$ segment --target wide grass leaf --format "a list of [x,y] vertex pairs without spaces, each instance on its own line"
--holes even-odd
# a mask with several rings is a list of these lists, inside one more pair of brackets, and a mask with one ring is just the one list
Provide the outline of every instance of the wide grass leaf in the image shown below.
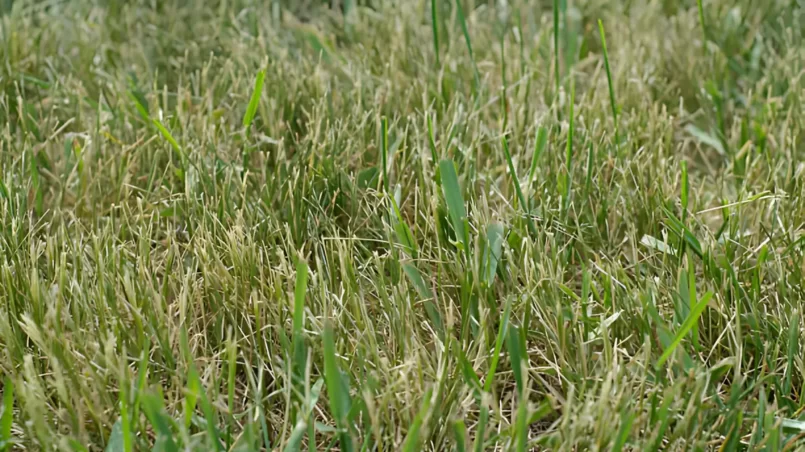
[[469,250],[466,221],[467,221],[467,215],[465,206],[454,164],[452,160],[447,159],[440,162],[440,171],[441,175],[443,192],[448,209],[448,213],[451,219],[457,241],[463,246],[465,250]]
[[692,329],[705,309],[710,299],[714,294],[711,292],[707,292],[696,304],[691,310],[687,318],[681,326],[676,335],[670,344],[665,350],[656,364],[658,368],[662,366],[673,353],[675,349],[679,346],[684,338]]
[[255,117],[259,103],[262,94],[266,70],[264,69],[259,71],[256,77],[251,97],[242,121],[244,127],[247,128],[251,125]]
[[350,452],[354,450],[351,432],[351,427],[349,424],[349,415],[352,404],[349,390],[341,373],[335,348],[335,340],[332,325],[326,325],[322,335],[323,347],[325,380],[328,394],[331,413],[339,430],[339,440],[341,449]]

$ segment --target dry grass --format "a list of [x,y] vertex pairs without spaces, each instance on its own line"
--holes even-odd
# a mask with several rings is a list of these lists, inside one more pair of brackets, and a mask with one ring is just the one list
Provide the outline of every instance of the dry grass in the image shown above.
[[384,450],[790,450],[804,447],[803,276],[803,40],[804,9],[794,0],[615,1],[343,0],[333,9],[319,1],[53,1],[0,0],[0,373],[5,377],[0,421],[0,450]]

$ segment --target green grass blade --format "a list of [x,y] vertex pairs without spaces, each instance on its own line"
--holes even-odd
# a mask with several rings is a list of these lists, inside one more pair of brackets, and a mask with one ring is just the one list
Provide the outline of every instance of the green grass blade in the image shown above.
[[466,384],[469,386],[475,396],[477,402],[480,403],[482,390],[481,384],[475,370],[463,351],[459,348],[457,351],[457,356],[459,363],[459,367]]
[[440,57],[439,33],[438,30],[439,25],[438,18],[438,9],[437,0],[431,0],[431,19],[433,39],[434,51],[436,66],[441,68]]
[[573,146],[574,124],[575,83],[575,82],[571,77],[570,86],[569,120],[568,136],[566,148],[566,157],[565,161],[566,171],[563,216],[566,222],[569,213],[573,168]]
[[227,444],[226,449],[230,451],[233,441],[235,408],[234,404],[235,400],[235,384],[237,357],[237,345],[232,337],[231,328],[228,333],[227,344],[228,372],[227,375],[227,405],[229,417],[229,422],[227,428],[226,440]]
[[157,119],[153,119],[152,122],[157,129],[163,137],[170,145],[176,153],[180,157],[182,165],[183,170],[187,168],[187,159],[186,155],[181,147],[168,129]]
[[526,376],[523,372],[523,368],[525,363],[525,350],[520,333],[520,329],[515,326],[510,326],[507,337],[507,347],[510,359],[513,374],[515,378],[518,394],[522,395],[524,393],[526,381]]
[[517,452],[527,452],[529,431],[528,426],[529,411],[528,406],[528,400],[519,400],[514,427],[514,450]]
[[494,281],[496,274],[498,263],[500,261],[502,250],[502,245],[504,237],[504,228],[502,224],[496,223],[487,226],[486,237],[486,241],[482,260],[484,281],[487,286],[490,286]]
[[351,428],[348,421],[351,407],[351,399],[348,388],[346,386],[339,367],[335,349],[335,340],[332,325],[326,325],[322,335],[323,347],[325,379],[331,412],[339,431],[339,440],[341,449],[345,451],[350,452],[354,450],[351,432]]
[[554,77],[555,87],[554,98],[556,101],[559,97],[561,79],[560,72],[560,58],[561,52],[560,52],[559,29],[559,16],[560,12],[559,7],[559,0],[553,0],[553,24],[554,58]]
[[704,13],[702,0],[697,0],[698,15],[702,31],[702,35],[703,39],[702,44],[704,50],[706,50],[708,38],[706,37],[708,36]]
[[602,21],[599,18],[598,23],[599,31],[602,45],[602,49],[608,83],[610,103],[613,119],[616,148],[618,148],[620,144],[619,136],[618,113],[618,109],[615,97],[613,80],[612,77],[604,28]]
[[389,191],[388,168],[388,151],[389,153],[388,144],[388,122],[386,117],[383,117],[381,121],[381,171],[383,182],[383,186],[387,194]]
[[488,392],[491,390],[500,356],[504,341],[508,336],[509,321],[511,310],[513,297],[509,296],[507,299],[496,339],[494,352],[491,358],[490,366],[488,370],[484,385],[483,392]]
[[445,338],[444,325],[441,314],[433,301],[433,295],[431,290],[425,282],[419,270],[412,263],[407,263],[402,265],[403,270],[409,280],[413,285],[419,295],[424,301],[425,309],[432,326],[442,342]]
[[118,419],[113,426],[106,445],[105,452],[125,452],[125,448],[122,427],[122,423],[121,419]]
[[162,450],[166,452],[178,452],[179,450],[173,438],[174,434],[171,428],[171,423],[165,411],[162,397],[153,393],[146,393],[141,398],[141,405],[146,416],[153,427],[156,434],[155,445],[154,450]]
[[800,318],[799,309],[795,309],[790,317],[791,321],[789,328],[787,355],[787,364],[784,374],[784,378],[782,396],[786,397],[790,397],[792,386],[792,376],[795,371],[794,360],[798,353],[800,338],[799,322]]
[[467,430],[466,425],[464,421],[459,419],[452,423],[452,430],[456,452],[466,452],[467,448]]
[[684,338],[690,331],[696,323],[701,315],[704,311],[710,299],[714,294],[711,292],[707,292],[697,303],[692,309],[688,317],[682,325],[673,340],[661,356],[656,365],[657,368],[661,367],[673,353],[674,351],[680,344]]
[[429,389],[424,396],[423,402],[406,436],[402,446],[402,452],[416,452],[420,450],[421,436],[421,429],[429,413],[432,400],[432,389]]
[[591,202],[589,197],[592,190],[592,178],[593,170],[595,162],[595,154],[593,144],[591,140],[588,144],[587,166],[585,182],[585,198]]
[[462,31],[468,51],[470,59],[473,65],[475,89],[476,94],[480,89],[480,76],[477,65],[475,61],[470,35],[463,8],[461,4],[461,0],[456,0],[455,2],[457,15]]
[[682,214],[682,222],[685,223],[687,218],[688,213],[689,193],[689,186],[687,166],[687,161],[683,160],[680,162],[681,166],[681,192]]
[[307,423],[301,418],[296,424],[293,429],[288,440],[284,449],[283,448],[284,452],[299,452],[301,449],[302,441],[307,430]]
[[0,406],[0,451],[4,451],[9,449],[11,445],[12,439],[11,435],[13,418],[14,392],[14,384],[10,377],[5,377],[3,384],[3,397],[2,406]]
[[[434,132],[432,116],[428,114],[427,118],[428,138],[429,148],[431,152],[432,161],[435,166],[439,160],[435,140],[435,136]],[[439,180],[440,180],[438,172],[437,172],[435,180],[436,180],[438,184]]]
[[538,166],[538,162],[546,147],[548,135],[548,130],[544,127],[539,127],[536,135],[534,152],[533,153],[528,178],[528,184],[533,185],[535,180],[536,170]]
[[397,240],[403,247],[406,252],[411,258],[416,259],[418,258],[418,252],[417,245],[410,228],[405,221],[393,196],[389,195],[388,197],[392,206],[392,211],[391,219]]
[[254,120],[262,94],[266,70],[264,69],[259,71],[256,77],[251,97],[242,121],[243,126],[248,130]]
[[[305,297],[306,297],[309,275],[309,267],[305,261],[299,258],[296,267],[293,313],[292,336],[293,364],[293,378],[300,382],[300,385],[306,370],[307,352],[304,341]],[[301,388],[297,386],[296,390],[301,394]]]
[[197,397],[200,402],[202,410],[206,420],[207,434],[213,450],[220,451],[224,450],[221,443],[220,438],[216,424],[216,416],[212,405],[209,401],[195,366],[191,365],[188,374],[188,385],[192,393]]
[[633,412],[627,408],[622,411],[621,416],[620,428],[612,449],[613,452],[621,452],[628,439],[635,416]]
[[[527,216],[529,215],[527,203],[521,187],[511,155],[505,134],[502,138],[504,153],[512,177],[516,195],[521,208]],[[534,225],[530,225],[532,230]],[[530,223],[530,216],[529,218],[529,225]]]
[[528,425],[531,425],[541,420],[550,414],[554,411],[552,406],[551,401],[546,399],[531,413],[528,419]]
[[448,209],[449,215],[452,221],[457,240],[464,248],[467,253],[469,249],[468,237],[466,235],[466,225],[467,215],[464,202],[454,164],[452,160],[447,159],[440,162],[440,170],[442,181],[443,192]]

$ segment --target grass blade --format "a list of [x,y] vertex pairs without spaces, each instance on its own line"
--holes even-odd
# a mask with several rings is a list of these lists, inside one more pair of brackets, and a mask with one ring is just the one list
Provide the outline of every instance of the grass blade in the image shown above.
[[570,204],[572,179],[573,161],[573,146],[574,124],[575,83],[572,77],[570,83],[571,86],[570,91],[568,139],[567,139],[565,164],[566,168],[565,187],[563,213],[563,217],[567,220]]
[[466,426],[463,420],[457,420],[452,423],[452,429],[456,451],[457,452],[466,452],[467,444],[467,431]]
[[2,406],[0,406],[0,451],[4,451],[9,449],[12,443],[12,439],[11,435],[13,418],[14,392],[14,385],[12,380],[8,377],[5,377],[3,384],[3,395]]
[[487,225],[486,240],[486,245],[484,251],[482,263],[483,263],[483,270],[484,282],[489,287],[494,281],[496,274],[498,263],[501,257],[502,249],[502,244],[504,236],[504,226],[498,223]]
[[325,379],[331,412],[339,431],[339,440],[341,449],[348,452],[352,452],[354,449],[350,426],[348,420],[351,407],[351,398],[338,364],[335,348],[335,340],[332,325],[326,325],[322,335],[324,360],[324,367]]
[[[296,265],[296,272],[294,296],[292,336],[293,363],[292,367],[293,371],[293,378],[297,379],[300,385],[305,373],[307,357],[307,352],[304,341],[304,323],[305,315],[304,311],[309,275],[309,268],[306,262],[300,258]],[[302,393],[301,387],[296,387],[298,395]]]
[[411,427],[406,436],[402,446],[402,452],[415,452],[420,450],[420,439],[421,433],[420,431],[430,411],[430,407],[432,400],[432,389],[429,389],[426,393],[424,397],[423,403],[418,412]]
[[708,41],[707,34],[708,36],[703,8],[703,4],[702,0],[697,0],[698,15],[702,31],[702,35],[703,39],[702,44],[704,50],[706,50],[707,44],[707,39]]
[[405,221],[393,196],[389,195],[388,197],[392,206],[392,212],[391,219],[397,240],[403,247],[406,252],[414,259],[417,259],[418,255],[417,245],[410,228]]
[[381,171],[383,182],[383,186],[386,192],[389,193],[388,166],[388,122],[386,117],[383,117],[381,121]]
[[[559,97],[560,87],[560,59],[561,51],[560,53],[559,30],[559,0],[553,0],[553,24],[554,58],[554,77],[555,87],[554,98],[556,101]],[[559,111],[557,108],[557,114]]]
[[206,420],[207,432],[208,437],[213,446],[215,451],[223,451],[218,431],[216,425],[216,417],[211,404],[208,399],[195,366],[191,365],[188,375],[188,385],[191,391],[201,403],[201,408]]
[[527,450],[529,429],[528,428],[528,419],[529,417],[528,400],[519,399],[514,428],[514,450],[517,452],[526,452]]
[[266,74],[266,69],[259,71],[256,77],[252,94],[242,121],[243,126],[248,131],[255,117],[262,94],[265,76]]
[[472,45],[470,36],[462,5],[461,4],[461,0],[455,0],[457,15],[468,50],[469,56],[473,66],[475,89],[476,94],[480,88],[480,77],[477,65],[474,58]]
[[620,144],[619,136],[618,117],[618,110],[614,92],[614,88],[610,65],[604,27],[602,22],[599,18],[598,23],[600,36],[602,45],[602,49],[608,83],[610,103],[613,119],[615,131],[614,132],[615,136],[616,150]]
[[420,297],[424,300],[425,309],[433,328],[440,340],[444,341],[445,337],[444,329],[444,325],[441,314],[433,301],[433,295],[431,290],[427,285],[418,269],[412,263],[407,263],[402,266],[404,272],[415,288]]
[[494,352],[491,357],[490,366],[485,381],[483,391],[488,392],[491,390],[497,366],[499,361],[500,355],[504,341],[507,337],[508,329],[513,297],[508,297],[504,308],[504,312],[501,321],[496,340]]
[[504,134],[502,141],[505,156],[512,176],[516,194],[521,208],[524,212],[526,216],[529,229],[532,234],[536,234],[536,232],[531,221],[530,214],[525,198],[521,188],[509,149],[507,140]]
[[525,365],[525,349],[520,332],[519,328],[513,326],[508,330],[507,341],[507,347],[510,357],[512,371],[514,375],[518,393],[520,395],[524,394],[526,380],[526,376],[523,372]]
[[622,450],[628,439],[635,416],[633,412],[626,407],[625,407],[621,414],[620,428],[614,445],[612,449],[613,452],[619,452]]
[[447,159],[440,162],[440,170],[442,181],[443,192],[457,240],[468,254],[469,248],[466,223],[467,219],[467,215],[464,202],[454,164],[452,160]]
[[794,359],[798,354],[800,333],[799,326],[799,321],[800,315],[798,309],[795,309],[791,316],[791,322],[789,328],[788,346],[787,355],[787,364],[785,369],[782,395],[785,397],[790,397],[792,385],[792,376],[795,370],[794,363]]
[[435,60],[437,67],[441,67],[440,59],[439,42],[439,34],[438,29],[439,25],[438,18],[438,11],[437,0],[431,0],[431,19],[433,39]]
[[680,328],[673,340],[661,356],[656,365],[657,368],[661,367],[667,360],[694,326],[705,309],[710,299],[714,294],[711,292],[707,292],[697,303],[691,310],[690,314]]
[[528,184],[533,185],[535,178],[539,159],[542,154],[543,153],[547,143],[548,131],[545,127],[539,127],[537,133],[535,141],[535,145],[528,177]]
[[283,452],[299,452],[301,449],[301,444],[308,426],[304,419],[300,419],[296,424],[290,435]]
[[159,120],[153,118],[152,123],[157,129],[163,137],[170,145],[179,157],[182,166],[181,169],[186,171],[187,167],[187,157],[183,150],[171,133]]
[[[125,450],[121,419],[119,418],[113,426],[106,445],[105,452],[124,452]],[[1,439],[0,443],[2,443]]]
[[165,412],[162,396],[151,393],[146,393],[141,398],[141,405],[146,416],[153,427],[156,435],[154,450],[163,450],[166,452],[178,452],[178,447],[173,439],[174,434],[170,427],[171,423]]

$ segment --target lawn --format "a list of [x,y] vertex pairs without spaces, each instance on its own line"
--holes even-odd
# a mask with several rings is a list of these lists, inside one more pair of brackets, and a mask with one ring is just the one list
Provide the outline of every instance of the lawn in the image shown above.
[[805,196],[805,3],[793,0],[52,0],[0,0],[0,451],[251,451],[722,450],[777,451],[805,449]]

